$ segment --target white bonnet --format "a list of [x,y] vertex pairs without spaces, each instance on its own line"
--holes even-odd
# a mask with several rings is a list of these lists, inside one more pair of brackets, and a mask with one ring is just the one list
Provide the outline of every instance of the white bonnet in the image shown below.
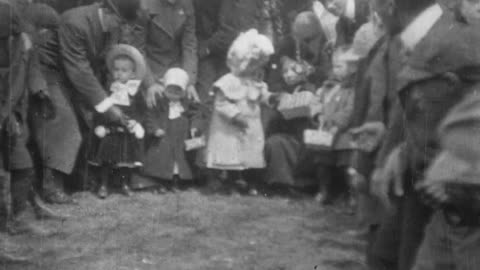
[[189,84],[189,77],[188,73],[184,70],[180,68],[171,68],[165,73],[164,78],[164,82],[165,86],[177,86],[181,88],[184,92],[186,90]]
[[227,64],[232,72],[232,73],[236,74],[241,73],[248,69],[252,61],[259,60],[263,59],[270,56],[274,54],[274,48],[271,40],[266,36],[258,33],[257,29],[252,29],[240,34],[234,41],[231,46],[228,52],[227,59]]

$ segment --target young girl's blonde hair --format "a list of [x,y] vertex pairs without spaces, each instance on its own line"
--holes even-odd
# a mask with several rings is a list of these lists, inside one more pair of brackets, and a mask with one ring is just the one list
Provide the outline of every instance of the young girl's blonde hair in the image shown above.
[[262,66],[268,62],[269,57],[274,54],[274,48],[272,42],[267,36],[260,34],[254,28],[248,31],[240,34],[232,44],[228,52],[227,59],[227,64],[233,74],[240,76],[252,70]]

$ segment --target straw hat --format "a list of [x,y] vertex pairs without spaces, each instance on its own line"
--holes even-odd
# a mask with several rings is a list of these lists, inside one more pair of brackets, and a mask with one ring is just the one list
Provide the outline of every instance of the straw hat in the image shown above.
[[115,59],[120,56],[126,56],[133,60],[135,64],[135,75],[136,79],[141,80],[144,78],[147,72],[147,67],[145,59],[139,50],[132,46],[125,44],[117,44],[111,49],[107,55],[107,66],[110,72],[113,70],[113,64]]

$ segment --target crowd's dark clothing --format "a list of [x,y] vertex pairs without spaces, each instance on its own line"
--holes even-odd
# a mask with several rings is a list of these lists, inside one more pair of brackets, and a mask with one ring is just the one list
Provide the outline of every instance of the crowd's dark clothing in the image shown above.
[[148,14],[149,22],[146,30],[147,36],[146,47],[148,64],[154,75],[157,79],[161,79],[168,69],[174,67],[180,67],[187,71],[189,75],[191,84],[195,84],[197,79],[197,70],[198,60],[197,51],[196,24],[193,4],[191,0],[180,0],[173,4],[166,0],[144,0],[143,7]]
[[[375,82],[374,82],[373,78],[378,71],[374,69],[380,67],[376,63],[383,54],[382,51],[385,50],[386,37],[382,37],[377,42],[366,57],[359,62],[357,75],[355,85],[355,91],[353,107],[353,112],[349,121],[348,129],[359,127],[367,122],[367,114],[372,104],[370,104],[371,99],[371,95],[375,95],[372,88]],[[362,175],[368,178],[374,168],[374,162],[376,154],[376,150],[370,153],[358,150],[352,157],[350,165]]]
[[32,160],[29,152],[26,146],[29,135],[27,124],[28,96],[27,87],[29,80],[35,80],[36,78],[31,71],[31,45],[22,34],[12,39],[9,48],[9,58],[5,59],[0,59],[0,63],[8,63],[8,66],[0,68],[0,85],[1,89],[0,104],[0,116],[2,147],[2,151],[3,163],[1,168],[8,170],[16,170],[29,169],[33,168]]
[[370,14],[370,5],[368,0],[355,0],[355,16],[354,20],[345,16],[345,15],[340,16],[336,26],[337,35],[336,46],[349,45],[352,43],[356,32],[362,25],[368,21]]
[[73,103],[77,108],[82,119],[88,127],[92,128],[94,112],[94,107],[104,101],[107,97],[107,93],[104,89],[107,71],[105,64],[105,57],[110,46],[119,42],[119,40],[112,40],[113,37],[120,38],[112,34],[113,30],[104,31],[99,15],[99,10],[101,6],[98,3],[93,5],[85,6],[72,9],[64,13],[59,31],[60,48],[63,67],[72,85],[72,93]]
[[[415,172],[415,176],[405,177],[404,183],[407,187],[412,186],[420,180],[424,171],[434,156],[438,154],[439,144],[436,132],[440,122],[446,114],[469,90],[468,86],[472,81],[468,68],[476,66],[480,63],[478,46],[469,44],[478,44],[478,35],[458,22],[449,13],[443,13],[424,37],[408,54],[403,56],[405,64],[398,74],[398,80],[393,87],[398,95],[401,106],[397,112],[399,116],[396,121],[403,122],[406,133],[405,137],[408,168],[410,172]],[[382,253],[386,250],[391,250],[399,265],[399,269],[410,269],[414,261],[416,253],[411,252],[417,250],[421,242],[425,226],[428,221],[426,212],[422,215],[417,216],[423,204],[417,199],[410,211],[416,216],[411,219],[404,217],[400,227],[399,244],[388,249],[377,248],[376,252]],[[380,242],[385,242],[392,233],[383,234],[381,227],[378,238]],[[408,189],[404,198],[419,197],[418,192]],[[409,208],[410,202],[405,199],[399,203],[399,209]],[[413,222],[417,223],[410,233],[405,226]],[[397,50],[402,60],[401,55],[405,48]],[[395,227],[400,223],[396,224],[390,220],[391,225]],[[456,40],[464,40],[468,43],[460,43]],[[386,141],[390,140],[387,136]]]
[[[470,188],[449,198],[448,202],[442,207],[436,211],[426,230],[425,237],[419,251],[414,269],[419,270],[474,269],[478,268],[479,248],[479,228],[478,217],[480,212],[478,196],[471,195],[475,192],[473,188]],[[473,160],[471,154],[478,157],[478,139],[479,99],[476,92],[466,98],[448,114],[440,129],[439,134],[443,147],[443,151],[432,165],[426,174],[425,183],[434,183],[443,179],[453,179],[449,181],[467,181],[473,184],[478,184],[478,170],[470,165]],[[480,82],[474,86],[478,89]],[[453,220],[453,216],[458,217]]]
[[[313,157],[315,156],[314,152],[306,148],[303,142],[303,134],[304,130],[315,126],[313,120],[306,118],[299,118],[290,120],[286,120],[275,110],[270,117],[268,130],[272,135],[267,138],[265,146],[265,156],[267,163],[265,178],[266,183],[271,184],[277,184],[290,186],[294,187],[308,185],[308,182],[301,183],[300,176],[311,175],[315,164]],[[304,90],[314,92],[316,88],[312,85],[307,83]],[[295,88],[290,86],[282,91],[288,92]]]
[[0,1],[0,35],[1,39],[0,46],[0,88],[0,189],[0,229],[5,230],[9,221],[15,220],[26,208],[27,199],[31,186],[33,175],[33,163],[27,147],[27,142],[29,134],[27,124],[28,96],[28,81],[35,78],[31,72],[30,66],[32,60],[31,55],[32,43],[22,32],[19,11],[8,2]]
[[232,40],[221,28],[220,24],[223,19],[221,16],[227,16],[226,12],[221,9],[226,6],[225,0],[194,0],[196,21],[196,32],[198,43],[198,48],[199,60],[198,67],[197,90],[200,99],[203,103],[207,103],[213,99],[212,86],[215,81],[228,72],[226,65],[226,54]]
[[41,75],[40,79],[31,84],[30,88],[36,91],[45,91],[48,96],[47,99],[36,98],[32,98],[30,102],[30,120],[33,136],[37,151],[44,167],[53,169],[66,174],[71,174],[76,163],[82,140],[78,121],[71,100],[71,87],[62,68],[60,60],[60,56],[57,31],[53,30],[45,30],[37,46],[36,54],[38,62],[35,67]]
[[67,1],[61,0],[38,0],[34,2],[44,3],[49,5],[56,9],[59,13],[61,13],[69,9],[81,6],[88,5],[92,4],[96,2],[102,2],[99,0],[71,0]]
[[432,214],[432,209],[425,205],[422,201],[419,194],[414,189],[412,181],[418,181],[423,177],[418,174],[414,174],[407,172],[404,179],[412,180],[406,182],[404,195],[396,201],[394,210],[383,217],[379,228],[376,234],[376,240],[373,244],[372,253],[374,258],[371,266],[373,270],[385,270],[389,269],[410,270],[415,260],[418,249],[424,235],[424,230]]
[[201,52],[208,48],[209,55],[214,55],[225,60],[227,52],[231,44],[238,34],[237,29],[235,29],[233,25],[229,25],[227,22],[233,18],[237,13],[230,9],[232,4],[230,0],[217,0],[213,1],[199,0],[194,1],[196,16],[196,30],[198,41],[199,52]]
[[[204,116],[203,117],[204,110],[200,104],[195,104],[189,101],[181,101],[185,111],[180,117],[173,119],[169,119],[169,101],[162,98],[156,108],[149,110],[145,124],[148,136],[147,138],[145,162],[143,173],[148,176],[165,180],[173,180],[174,176],[174,167],[176,162],[178,169],[178,175],[181,180],[192,180],[194,177],[192,165],[193,152],[186,152],[185,147],[185,141],[191,138],[191,130],[194,129],[201,133],[205,129]],[[166,134],[160,138],[155,137],[154,134],[159,129],[163,130]]]

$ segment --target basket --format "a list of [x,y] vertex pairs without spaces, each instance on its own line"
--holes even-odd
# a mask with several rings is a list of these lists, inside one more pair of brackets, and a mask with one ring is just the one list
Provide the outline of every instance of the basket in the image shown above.
[[291,94],[287,94],[283,96],[279,103],[278,110],[286,120],[308,117],[309,118],[313,117],[319,110],[319,102],[317,102],[317,97],[313,93],[306,91]]
[[328,150],[332,149],[333,144],[335,135],[333,133],[325,131],[320,129],[316,130],[312,129],[308,129],[304,131],[303,135],[303,139],[304,143],[307,148],[307,149],[318,150]]
[[204,136],[199,137],[193,138],[191,139],[185,140],[185,150],[188,151],[192,151],[200,149],[205,147],[206,145],[206,140]]

